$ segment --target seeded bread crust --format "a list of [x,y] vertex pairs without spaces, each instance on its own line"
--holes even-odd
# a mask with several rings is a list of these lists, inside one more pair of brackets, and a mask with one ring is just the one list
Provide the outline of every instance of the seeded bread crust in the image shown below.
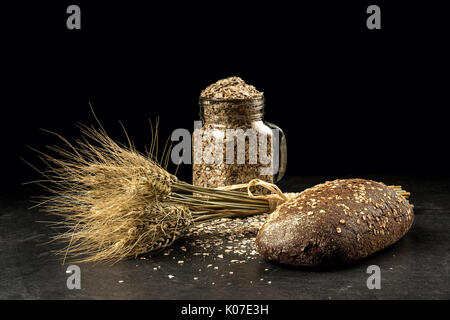
[[412,208],[408,201],[393,190],[382,183],[360,179],[341,179],[317,185],[294,196],[288,201],[279,206],[268,218],[259,231],[256,238],[256,248],[259,253],[267,258],[281,263],[300,266],[333,266],[351,263],[368,256],[394,243],[404,236],[413,223],[414,215]]

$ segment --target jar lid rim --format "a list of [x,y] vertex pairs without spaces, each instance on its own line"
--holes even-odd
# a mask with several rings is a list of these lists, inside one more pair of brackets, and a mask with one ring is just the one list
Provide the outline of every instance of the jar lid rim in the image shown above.
[[260,96],[251,97],[247,98],[235,98],[231,99],[227,98],[215,98],[203,97],[199,97],[199,101],[203,101],[220,102],[238,102],[253,101],[264,100],[264,95],[260,95]]

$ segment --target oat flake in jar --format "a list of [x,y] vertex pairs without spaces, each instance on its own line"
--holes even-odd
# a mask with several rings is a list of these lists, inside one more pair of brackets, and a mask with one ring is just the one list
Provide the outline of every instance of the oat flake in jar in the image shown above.
[[286,167],[287,153],[285,136],[281,129],[274,125],[264,121],[264,95],[253,86],[246,84],[240,77],[231,77],[216,82],[202,91],[199,102],[200,110],[201,126],[195,128],[193,138],[193,184],[198,186],[211,187],[216,187],[244,183],[256,178],[272,183],[278,182],[284,174]]

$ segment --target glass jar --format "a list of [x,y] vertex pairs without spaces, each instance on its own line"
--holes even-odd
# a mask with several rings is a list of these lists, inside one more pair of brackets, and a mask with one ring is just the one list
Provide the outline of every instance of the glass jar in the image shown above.
[[[252,98],[235,100],[203,98],[199,99],[201,124],[195,126],[193,138],[193,184],[198,186],[215,187],[245,183],[256,178],[272,183],[276,183],[283,177],[286,167],[287,155],[286,140],[283,131],[275,125],[264,121],[264,95]],[[258,189],[256,193],[264,191],[262,189]]]

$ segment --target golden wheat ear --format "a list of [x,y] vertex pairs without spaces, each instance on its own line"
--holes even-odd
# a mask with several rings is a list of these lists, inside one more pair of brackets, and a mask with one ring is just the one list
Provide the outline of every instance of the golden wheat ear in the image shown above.
[[[163,153],[162,161],[156,161],[156,156],[152,154],[141,154],[136,150],[122,124],[129,145],[120,144],[111,139],[92,110],[99,127],[78,124],[81,134],[80,139],[72,143],[60,135],[48,130],[43,131],[59,138],[63,146],[48,146],[46,152],[33,149],[44,164],[44,168],[40,169],[24,160],[28,164],[44,178],[30,183],[40,184],[48,193],[40,198],[36,206],[42,207],[45,211],[58,216],[62,220],[50,225],[61,231],[52,237],[54,241],[62,241],[66,246],[59,253],[66,259],[83,257],[83,261],[111,260],[140,254],[144,246],[140,244],[144,239],[149,242],[144,245],[149,251],[153,247],[151,239],[160,246],[161,240],[158,232],[167,230],[158,224],[166,224],[170,217],[181,224],[180,216],[169,215],[167,205],[159,203],[171,192],[171,184],[177,180],[175,176],[168,173],[160,163],[167,163],[167,154]],[[157,132],[152,135],[151,150],[155,151]],[[165,217],[158,223],[157,207]],[[172,208],[178,208],[178,212],[183,212],[178,204],[172,204]],[[155,232],[149,240],[148,233]],[[149,225],[150,221],[157,225]],[[165,150],[169,150],[166,143]]]

